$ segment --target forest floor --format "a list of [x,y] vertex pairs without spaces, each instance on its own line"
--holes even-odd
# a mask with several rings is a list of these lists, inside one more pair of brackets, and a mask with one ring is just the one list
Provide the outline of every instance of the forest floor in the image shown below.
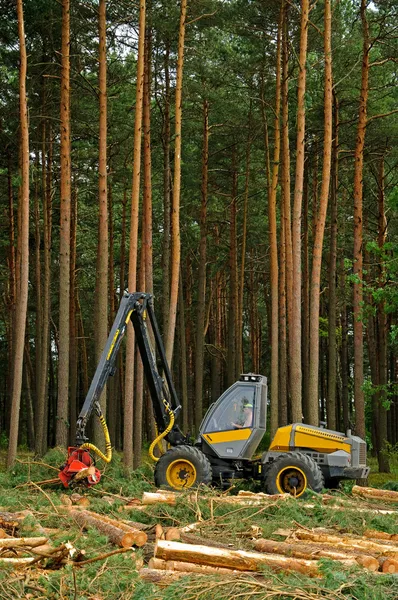
[[[321,561],[321,578],[312,578],[296,573],[274,572],[264,567],[262,579],[248,575],[226,577],[192,574],[164,588],[142,580],[137,572],[138,564],[149,560],[146,546],[81,566],[67,564],[58,569],[44,568],[42,563],[16,570],[0,565],[0,600],[29,599],[102,600],[222,600],[231,598],[258,600],[279,599],[313,600],[320,598],[331,600],[398,600],[398,576],[368,572],[358,567],[348,568],[328,559]],[[148,524],[160,523],[164,527],[181,527],[201,520],[200,535],[207,539],[214,539],[236,549],[253,550],[253,542],[245,535],[252,525],[256,525],[262,537],[272,538],[277,529],[301,526],[306,528],[327,527],[339,532],[361,534],[367,529],[398,534],[398,505],[372,502],[372,509],[366,501],[356,499],[358,509],[335,510],[333,504],[323,504],[321,495],[307,493],[303,499],[271,503],[261,506],[212,505],[206,496],[195,498],[182,494],[174,506],[163,504],[150,505],[143,510],[128,508],[122,498],[141,498],[143,491],[154,491],[152,466],[146,464],[127,478],[124,474],[120,455],[116,456],[111,466],[107,466],[99,485],[83,492],[90,500],[90,510],[118,519],[127,519]],[[57,448],[48,453],[41,464],[36,464],[28,453],[20,453],[18,462],[12,473],[6,472],[3,465],[4,453],[0,458],[0,511],[18,512],[24,510],[32,511],[20,525],[19,536],[36,535],[38,526],[52,531],[51,541],[54,546],[68,541],[80,550],[85,550],[85,560],[116,550],[106,537],[94,530],[82,531],[61,504],[61,495],[66,491],[60,486],[36,486],[27,484],[54,477],[56,468],[63,462],[64,454]],[[372,472],[368,485],[381,488],[388,482],[398,482],[398,460],[393,460],[393,472],[389,475],[377,474],[375,461],[371,460]],[[349,482],[333,494],[342,501],[351,499]],[[240,489],[261,490],[253,483],[238,484],[230,493],[234,494]],[[391,514],[379,514],[373,509],[377,507],[397,510]]]

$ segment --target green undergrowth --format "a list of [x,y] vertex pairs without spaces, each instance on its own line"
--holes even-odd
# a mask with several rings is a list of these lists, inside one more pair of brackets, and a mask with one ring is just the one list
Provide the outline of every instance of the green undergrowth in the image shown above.
[[[0,569],[0,599],[12,600],[18,598],[80,600],[220,600],[234,597],[253,600],[280,599],[312,600],[319,598],[330,600],[398,600],[398,577],[371,574],[359,569],[348,570],[330,561],[323,561],[321,579],[315,579],[296,574],[274,573],[264,569],[263,577],[244,575],[240,578],[220,578],[195,574],[177,581],[167,588],[161,588],[144,582],[137,576],[136,559],[142,557],[148,558],[148,550],[144,549],[118,554],[79,568],[69,565],[57,570],[32,568],[14,572],[6,568]],[[124,473],[121,456],[116,454],[112,463],[104,469],[100,484],[92,489],[75,490],[90,496],[91,510],[121,519],[129,519],[151,524],[160,523],[164,526],[181,526],[200,521],[201,525],[196,534],[239,549],[252,550],[254,545],[247,535],[253,525],[258,528],[262,536],[283,539],[275,535],[276,530],[294,528],[299,524],[306,527],[331,527],[343,532],[360,533],[370,528],[393,533],[398,533],[398,515],[380,515],[373,512],[333,509],[334,500],[325,506],[320,495],[308,493],[300,500],[289,499],[264,506],[240,506],[217,503],[219,491],[207,488],[180,494],[175,506],[160,504],[150,506],[145,510],[125,510],[123,502],[110,494],[139,499],[144,491],[154,491],[152,466],[148,464],[131,474]],[[45,456],[41,464],[34,464],[31,457],[24,455],[11,472],[0,472],[0,510],[30,510],[31,514],[26,517],[20,530],[19,535],[38,535],[40,526],[54,529],[50,536],[54,546],[69,541],[80,550],[85,550],[87,559],[115,550],[114,546],[95,530],[81,531],[61,505],[60,494],[71,494],[61,484],[34,486],[26,483],[45,480],[57,475],[56,469],[65,461],[64,451],[55,448]],[[231,493],[237,493],[241,489],[260,491],[258,484],[251,482],[237,482]],[[344,484],[343,489],[335,493],[336,501],[353,500],[349,493],[351,484]],[[358,507],[367,508],[367,502],[357,499]],[[398,505],[390,505],[398,510]]]

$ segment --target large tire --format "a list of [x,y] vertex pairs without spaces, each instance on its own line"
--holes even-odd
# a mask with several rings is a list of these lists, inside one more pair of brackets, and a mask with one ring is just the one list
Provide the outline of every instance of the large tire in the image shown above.
[[267,466],[265,481],[266,492],[270,494],[289,493],[297,497],[301,496],[309,488],[316,492],[321,492],[325,485],[323,475],[321,469],[313,459],[304,453],[296,452],[289,452],[282,454]]
[[208,459],[202,451],[195,447],[185,445],[181,445],[170,449],[162,456],[156,464],[154,477],[155,483],[158,487],[163,487],[174,490],[180,490],[190,488],[198,485],[202,483],[207,485],[211,483],[212,479],[212,472],[211,465]]

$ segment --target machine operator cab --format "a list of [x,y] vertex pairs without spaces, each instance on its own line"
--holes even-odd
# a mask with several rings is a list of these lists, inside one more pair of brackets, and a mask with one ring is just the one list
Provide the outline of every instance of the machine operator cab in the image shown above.
[[241,375],[240,379],[224,392],[217,401],[210,406],[203,420],[200,430],[200,440],[204,453],[214,453],[221,459],[250,460],[257,448],[266,430],[267,398],[267,377],[250,373]]

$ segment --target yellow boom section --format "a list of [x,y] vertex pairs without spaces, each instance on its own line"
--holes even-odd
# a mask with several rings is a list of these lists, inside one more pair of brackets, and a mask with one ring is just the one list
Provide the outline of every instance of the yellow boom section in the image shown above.
[[304,424],[297,424],[296,426],[292,425],[285,426],[278,429],[272,441],[269,449],[270,451],[283,452],[297,448],[303,448],[310,449],[316,452],[325,453],[331,453],[342,449],[351,455],[351,445],[345,435],[337,432],[333,432],[320,428],[315,428],[309,427]]

